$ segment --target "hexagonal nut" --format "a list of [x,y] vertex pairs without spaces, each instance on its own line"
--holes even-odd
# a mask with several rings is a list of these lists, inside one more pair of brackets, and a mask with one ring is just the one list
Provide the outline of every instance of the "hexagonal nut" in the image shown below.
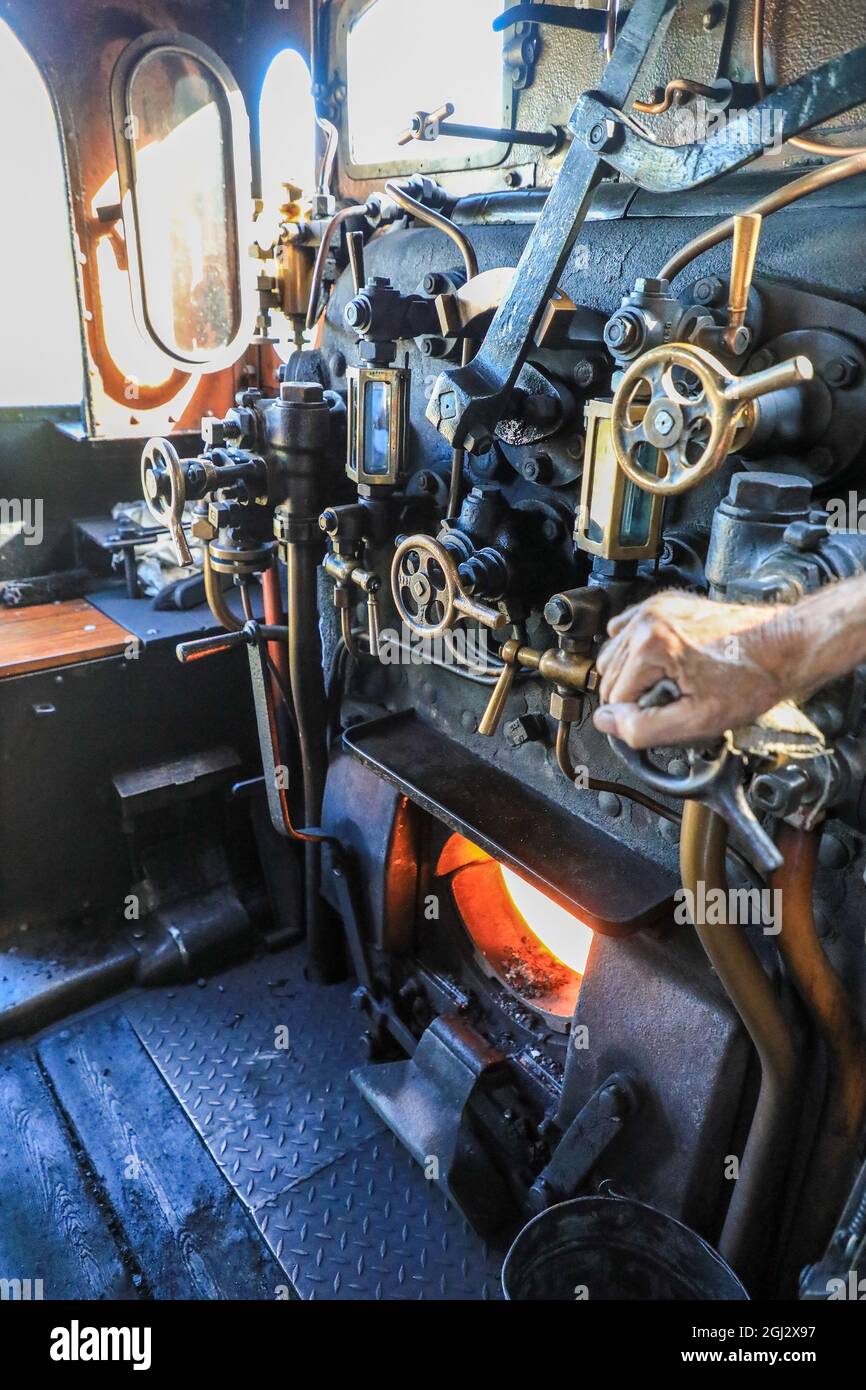
[[312,220],[329,219],[333,216],[336,209],[336,201],[334,196],[330,194],[317,193],[312,195],[310,202],[310,216]]
[[730,504],[743,510],[761,513],[781,513],[794,515],[807,512],[811,501],[811,487],[803,478],[775,472],[754,471],[737,473],[732,477],[727,500]]
[[857,358],[849,353],[842,353],[838,356],[830,360],[826,365],[823,372],[824,379],[830,387],[843,388],[855,385],[860,375],[860,364]]
[[504,736],[513,748],[518,748],[532,742],[536,742],[544,736],[544,720],[535,714],[525,714],[507,722],[504,727]]
[[480,429],[473,433],[467,434],[464,440],[464,447],[470,454],[477,455],[487,454],[493,448],[493,438],[486,430]]
[[227,437],[224,420],[213,417],[204,417],[201,423],[201,436],[205,446],[208,449],[224,447],[227,441]]
[[566,722],[571,723],[576,722],[580,719],[582,711],[582,702],[579,696],[568,694],[564,695],[555,690],[550,696],[550,715],[559,722]]
[[190,528],[191,535],[196,539],[203,542],[209,542],[216,538],[217,533],[217,529],[206,516],[199,516],[194,518]]
[[304,405],[321,404],[324,398],[322,386],[318,383],[308,382],[287,381],[280,384],[280,399],[283,403]]

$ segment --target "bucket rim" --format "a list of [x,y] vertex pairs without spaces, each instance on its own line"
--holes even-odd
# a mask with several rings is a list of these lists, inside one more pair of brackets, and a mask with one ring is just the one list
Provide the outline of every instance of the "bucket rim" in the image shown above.
[[[615,1204],[629,1207],[639,1213],[645,1212],[677,1229],[694,1242],[731,1282],[732,1289],[739,1290],[741,1301],[749,1301],[750,1297],[740,1278],[719,1252],[694,1229],[670,1214],[635,1197],[595,1193],[568,1199],[545,1209],[534,1216],[523,1226],[512,1242],[504,1259],[501,1272],[502,1293],[507,1301],[514,1301],[508,1289],[508,1275],[513,1272],[514,1257],[521,1243],[539,1224],[550,1220],[553,1212],[561,1216],[578,1208],[610,1208]],[[715,1301],[739,1301],[735,1296],[732,1300]]]

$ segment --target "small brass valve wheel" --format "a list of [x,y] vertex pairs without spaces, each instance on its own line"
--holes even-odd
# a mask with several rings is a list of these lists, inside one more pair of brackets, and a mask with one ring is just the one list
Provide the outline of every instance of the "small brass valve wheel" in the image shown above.
[[142,491],[149,511],[157,522],[168,529],[178,564],[187,567],[194,562],[183,530],[182,519],[186,501],[186,477],[174,446],[164,438],[150,439],[143,452],[141,467]]
[[[555,647],[542,651],[522,645],[515,638],[503,643],[501,654],[504,665],[478,728],[479,734],[490,737],[495,734],[500,723],[519,667],[534,670],[557,687],[553,697],[562,705],[562,691],[587,692],[597,688],[598,676],[591,658]],[[561,709],[555,717],[561,717]]]
[[[637,486],[651,493],[670,495],[685,492],[714,474],[737,443],[738,430],[749,425],[750,404],[762,396],[813,379],[813,364],[802,355],[742,378],[732,374],[711,354],[698,346],[676,343],[656,347],[635,360],[625,372],[612,402],[611,435],[618,463],[628,478]],[[653,471],[640,457],[648,448],[660,471]]]
[[422,533],[404,539],[397,548],[392,564],[391,581],[393,599],[401,619],[414,634],[428,640],[443,636],[462,617],[470,618],[495,631],[501,629],[508,621],[505,614],[470,597],[462,587],[455,559],[441,543]]

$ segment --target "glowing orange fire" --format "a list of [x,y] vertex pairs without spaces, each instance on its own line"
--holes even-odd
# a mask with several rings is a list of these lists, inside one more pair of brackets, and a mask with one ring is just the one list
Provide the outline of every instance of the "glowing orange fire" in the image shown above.
[[467,931],[488,972],[492,972],[505,987],[551,1019],[572,1017],[592,940],[592,932],[587,924],[509,867],[498,862],[478,846],[456,833],[445,843],[437,865],[437,875],[449,878],[452,896]]
[[504,884],[515,906],[533,935],[561,962],[580,975],[584,974],[593,936],[591,928],[505,865],[499,865]]

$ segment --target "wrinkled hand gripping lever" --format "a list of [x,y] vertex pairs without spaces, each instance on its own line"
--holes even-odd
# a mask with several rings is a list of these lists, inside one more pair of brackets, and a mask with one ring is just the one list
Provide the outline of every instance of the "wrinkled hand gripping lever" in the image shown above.
[[[695,761],[686,777],[677,777],[661,771],[652,763],[644,750],[633,750],[615,736],[609,736],[609,745],[627,767],[660,794],[677,799],[696,799],[720,815],[742,840],[757,867],[766,875],[781,867],[784,860],[775,844],[757,819],[746,797],[744,785],[745,760],[725,744],[712,759]],[[681,693],[675,682],[665,679],[660,681],[637,702],[641,709],[655,708],[672,703],[681,698]]]
[[652,50],[662,40],[678,0],[635,0],[605,71],[600,89],[579,98],[568,126],[574,138],[523,253],[511,289],[503,299],[477,355],[467,366],[448,370],[438,377],[426,415],[452,447],[476,453],[486,452],[533,341],[544,308],[561,279],[598,183],[608,165],[643,188],[666,191],[695,187],[755,160],[780,131],[784,140],[866,101],[866,46],[840,56],[773,93],[704,142],[674,147],[660,145],[648,138],[630,118],[622,114]]

